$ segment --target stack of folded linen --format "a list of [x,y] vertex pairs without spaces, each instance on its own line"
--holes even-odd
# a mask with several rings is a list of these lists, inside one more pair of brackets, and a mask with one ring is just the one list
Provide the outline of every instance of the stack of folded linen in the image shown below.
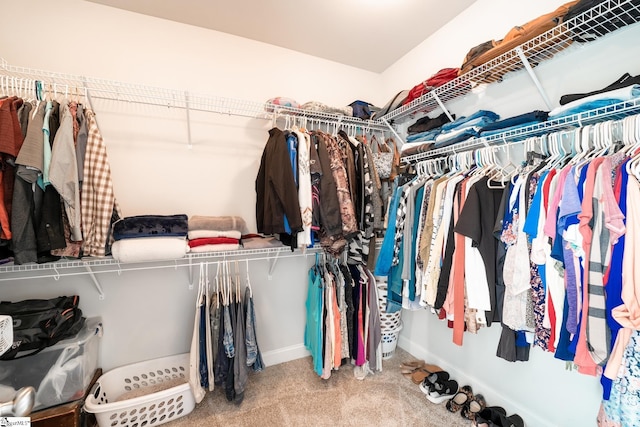
[[112,257],[120,262],[162,261],[181,258],[185,256],[189,249],[186,240],[188,228],[188,215],[179,214],[175,215],[142,215],[122,218],[113,224],[113,236],[115,241],[112,247]]
[[498,120],[500,116],[492,111],[480,110],[475,113],[467,117],[461,117],[452,122],[445,124],[440,128],[442,132],[435,138],[435,148],[441,148],[478,136],[480,129]]
[[280,247],[286,246],[280,241],[273,236],[264,236],[257,234],[242,234],[241,244],[244,249],[260,249]]
[[238,250],[240,247],[240,241],[242,234],[246,232],[246,224],[243,218],[235,216],[192,216],[188,221],[188,233],[190,252],[197,252],[227,251]]

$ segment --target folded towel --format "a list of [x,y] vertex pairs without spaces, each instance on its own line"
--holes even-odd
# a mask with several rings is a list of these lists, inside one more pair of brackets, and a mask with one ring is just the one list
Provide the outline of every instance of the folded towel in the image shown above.
[[239,231],[246,234],[247,230],[246,223],[242,217],[234,216],[193,216],[189,218],[188,225],[188,230],[205,230],[228,231],[232,230]]
[[188,229],[188,220],[187,215],[181,214],[175,215],[144,215],[125,217],[115,222],[113,226],[113,235],[115,240],[134,238],[157,237],[186,237]]
[[239,244],[241,240],[232,238],[220,237],[215,238],[202,238],[191,240],[190,239],[188,243],[190,248],[206,245],[229,244]]
[[179,237],[143,237],[132,239],[124,239],[116,241],[112,246],[112,254],[114,259],[124,263],[172,260],[182,258],[185,256],[189,249],[186,239]]
[[214,244],[212,245],[204,245],[191,248],[190,252],[195,253],[212,252],[216,252],[235,251],[240,249],[240,244]]
[[233,230],[224,231],[212,230],[189,230],[188,233],[188,239],[193,240],[201,238],[228,237],[229,238],[240,239],[242,235],[241,231]]
[[264,248],[281,247],[285,245],[282,242],[274,237],[252,237],[246,238],[242,237],[242,244],[243,248],[248,249],[260,249]]

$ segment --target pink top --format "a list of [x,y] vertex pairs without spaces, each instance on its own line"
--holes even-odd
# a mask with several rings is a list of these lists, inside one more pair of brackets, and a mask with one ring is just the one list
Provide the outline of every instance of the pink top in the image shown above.
[[612,315],[623,328],[619,330],[614,347],[610,355],[604,375],[613,379],[617,377],[618,372],[624,351],[629,341],[632,331],[640,329],[640,269],[635,268],[640,260],[636,245],[640,242],[640,230],[636,230],[640,224],[640,185],[637,180],[630,178],[627,185],[627,236],[625,240],[622,277],[622,296],[623,304],[613,309]]
[[[579,230],[583,237],[583,248],[585,255],[585,271],[588,267],[588,262],[590,255],[592,231],[588,224],[593,216],[593,203],[592,199],[594,190],[596,173],[605,158],[597,158],[592,160],[588,167],[586,179],[584,186],[584,192],[582,204],[582,212],[578,215],[579,221]],[[581,319],[581,324],[574,362],[578,367],[578,371],[584,374],[596,376],[598,373],[598,366],[594,361],[587,347],[586,338],[586,329],[589,305],[587,284],[583,283],[582,289],[583,297]]]

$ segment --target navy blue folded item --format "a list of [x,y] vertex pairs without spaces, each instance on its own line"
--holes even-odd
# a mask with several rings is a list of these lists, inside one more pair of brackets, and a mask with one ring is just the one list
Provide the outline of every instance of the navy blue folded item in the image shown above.
[[175,215],[143,215],[126,217],[121,219],[114,223],[113,228],[113,235],[115,240],[144,237],[186,237],[188,230],[188,217],[184,214],[177,214]]
[[484,132],[507,128],[508,128],[527,123],[535,122],[539,122],[546,121],[548,117],[549,112],[545,111],[536,110],[531,112],[508,118],[491,123],[483,126],[480,132]]
[[536,125],[544,122],[540,121],[531,121],[533,122],[528,122],[508,127],[494,130],[486,131],[482,130],[480,133],[480,137],[488,137],[501,134],[508,132],[514,131],[519,129],[523,129],[529,126]]

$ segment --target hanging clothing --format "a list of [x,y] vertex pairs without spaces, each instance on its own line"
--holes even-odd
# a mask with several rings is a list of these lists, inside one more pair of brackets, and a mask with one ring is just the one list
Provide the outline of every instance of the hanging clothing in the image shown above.
[[287,233],[284,220],[286,215],[290,233],[298,233],[303,230],[297,190],[288,150],[285,133],[279,129],[274,128],[269,131],[269,138],[262,155],[260,166],[256,180],[256,219],[258,232],[268,234]]
[[493,230],[502,195],[503,189],[491,188],[487,185],[488,177],[483,177],[471,187],[458,221],[454,230],[472,239],[473,245],[479,249],[485,268],[490,300],[491,310],[486,310],[486,323],[489,327],[493,320],[500,320],[494,318],[496,303],[496,264],[497,242],[493,235]]
[[[99,130],[94,112],[86,108],[85,115],[87,123],[88,133],[83,173],[82,190],[82,210],[83,244],[82,248],[84,256],[104,256],[107,252],[107,248],[111,243],[109,232],[111,224],[122,216],[114,194],[110,168],[107,156],[106,146]],[[75,178],[79,180],[79,174]]]

